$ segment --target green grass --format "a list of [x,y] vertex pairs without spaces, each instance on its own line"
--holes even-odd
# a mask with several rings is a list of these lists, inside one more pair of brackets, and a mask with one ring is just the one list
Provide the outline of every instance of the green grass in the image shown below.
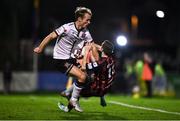
[[146,119],[155,120],[153,119],[162,120],[180,120],[180,115],[170,114],[153,111],[150,111],[141,109],[137,109],[109,103],[110,101],[114,101],[128,104],[133,105],[146,107],[160,109],[172,112],[179,112],[180,114],[180,100],[174,99],[159,98],[145,99],[147,98],[134,99],[130,97],[110,95],[106,96],[106,99],[108,103],[107,107],[101,107],[99,104],[99,98],[94,97],[86,99],[81,98],[80,102],[81,106],[84,110],[84,112],[83,113],[79,113],[73,110],[71,112],[67,113],[63,112],[58,109],[57,104],[60,101],[64,103],[67,103],[66,99],[63,98],[53,94],[49,95],[29,95],[31,94],[25,95],[18,95],[12,94],[14,95],[0,95],[0,119],[3,120],[13,119],[14,120],[49,120],[47,119],[56,120],[80,120],[78,119],[85,120],[121,120],[139,120],[137,119],[144,120],[148,120]]

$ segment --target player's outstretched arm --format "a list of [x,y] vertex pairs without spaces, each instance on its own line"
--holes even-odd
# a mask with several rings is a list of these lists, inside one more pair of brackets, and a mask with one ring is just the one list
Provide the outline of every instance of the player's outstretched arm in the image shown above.
[[85,53],[84,51],[84,56],[82,60],[82,66],[81,64],[82,67],[81,68],[84,72],[86,69],[86,65],[88,57],[88,53],[89,53],[92,47],[91,48],[91,44],[89,44],[84,47],[85,51],[84,49]]
[[93,43],[92,46],[92,56],[94,60],[93,62],[96,61],[98,61],[100,57],[99,56],[98,50],[101,50],[101,46],[95,43]]
[[93,46],[96,47],[97,50],[101,51],[101,45],[94,43],[93,42]]
[[41,53],[47,44],[52,40],[56,38],[57,38],[57,34],[55,32],[51,32],[49,35],[44,38],[38,47],[34,48],[34,52],[39,54],[40,53]]

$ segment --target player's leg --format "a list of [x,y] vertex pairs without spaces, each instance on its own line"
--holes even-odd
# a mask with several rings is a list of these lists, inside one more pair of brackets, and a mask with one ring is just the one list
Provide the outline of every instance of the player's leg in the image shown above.
[[74,77],[70,76],[69,75],[68,80],[66,84],[66,89],[70,89],[68,88],[72,87],[73,82],[73,78]]
[[73,85],[70,85],[72,86],[68,88],[60,93],[60,95],[68,99],[69,100],[71,96],[73,89]]
[[65,112],[69,112],[70,110],[67,105],[66,107],[64,104],[60,103],[58,103],[58,105],[59,109]]
[[108,105],[107,104],[103,95],[102,97],[101,95],[100,100],[100,105],[104,107]]
[[60,93],[60,95],[68,99],[69,100],[71,96],[71,94],[73,90],[73,78],[74,77],[70,76],[69,75],[68,80],[66,84],[66,89]]
[[77,67],[75,66],[76,64],[76,60],[74,59],[63,60],[57,59],[52,60],[54,61],[55,65],[59,71],[66,74],[66,75],[70,75],[78,79],[78,81],[76,83],[75,87],[73,89],[72,96],[72,100],[70,100],[70,102],[77,111],[82,112],[82,110],[79,105],[78,98],[79,98],[79,94],[81,90],[85,84],[86,74]]
[[73,90],[71,98],[69,102],[75,109],[75,110],[80,112],[84,111],[80,108],[79,101],[80,93],[82,89],[85,85],[86,75],[85,73],[75,66],[73,66],[71,70],[70,69],[69,74],[75,76],[78,80],[74,83],[73,88]]

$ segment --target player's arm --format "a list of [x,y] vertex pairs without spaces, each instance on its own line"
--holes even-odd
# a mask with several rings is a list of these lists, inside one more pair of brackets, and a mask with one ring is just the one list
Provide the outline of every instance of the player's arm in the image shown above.
[[87,45],[83,48],[85,48],[85,51],[84,56],[82,60],[82,67],[81,68],[82,70],[86,70],[86,65],[88,57],[88,54],[91,49],[91,45]]
[[97,50],[101,51],[101,45],[99,45],[95,43],[93,43],[93,46],[96,47]]
[[34,49],[34,52],[37,53],[41,53],[45,47],[50,41],[55,39],[56,37],[57,39],[57,35],[54,31],[52,32],[43,39],[39,46]]
[[99,56],[99,52],[97,51],[101,49],[101,46],[95,43],[92,43],[92,56],[94,60],[93,61],[93,62],[98,61],[100,57]]

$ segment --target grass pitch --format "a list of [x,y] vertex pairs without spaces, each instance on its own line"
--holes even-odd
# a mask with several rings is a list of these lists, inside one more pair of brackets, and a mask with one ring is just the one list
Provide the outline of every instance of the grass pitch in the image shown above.
[[80,113],[73,110],[68,113],[63,112],[58,109],[57,103],[60,101],[67,104],[67,100],[57,95],[49,94],[51,95],[36,95],[32,94],[24,95],[12,94],[14,95],[0,95],[0,119],[3,120],[10,120],[8,119],[15,120],[56,120],[156,120],[180,120],[180,100],[176,99],[158,98],[153,98],[149,99],[145,98],[134,99],[130,97],[114,95],[110,95],[106,96],[107,107],[101,107],[99,102],[99,98],[93,97],[87,99],[81,98],[80,102],[81,106],[84,110],[84,112]]

